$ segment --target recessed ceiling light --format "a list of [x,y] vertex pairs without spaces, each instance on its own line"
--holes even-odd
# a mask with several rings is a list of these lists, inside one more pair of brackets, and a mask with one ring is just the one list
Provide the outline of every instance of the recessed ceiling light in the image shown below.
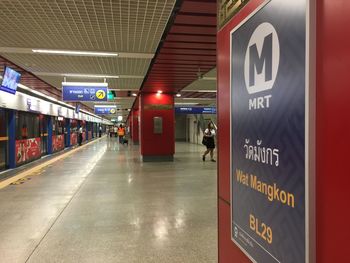
[[136,93],[132,93],[132,96],[136,97],[138,95]]
[[119,53],[111,52],[102,52],[82,51],[64,50],[60,50],[42,49],[32,49],[32,52],[37,53],[47,54],[62,55],[82,56],[87,56],[106,57],[115,57],[119,56]]
[[178,93],[177,92],[176,97],[181,97],[181,95],[182,94]]
[[160,90],[157,91],[158,94],[162,94],[164,92]]

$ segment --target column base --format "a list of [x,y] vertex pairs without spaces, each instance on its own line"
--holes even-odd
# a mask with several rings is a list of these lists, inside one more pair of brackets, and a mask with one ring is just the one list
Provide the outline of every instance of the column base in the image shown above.
[[139,145],[139,141],[135,141],[137,142],[133,142],[133,145]]
[[174,157],[173,155],[169,155],[155,156],[151,155],[153,156],[142,156],[142,161],[145,162],[172,162],[174,161]]

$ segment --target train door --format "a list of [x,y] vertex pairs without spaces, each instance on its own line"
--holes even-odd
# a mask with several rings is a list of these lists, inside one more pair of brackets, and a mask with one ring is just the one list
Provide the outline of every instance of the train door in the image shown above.
[[48,134],[48,116],[42,115],[40,115],[40,126],[41,144],[41,151],[42,155],[46,155],[47,153]]
[[8,150],[8,146],[7,123],[7,111],[4,109],[0,108],[0,171],[3,170],[5,170],[7,168],[8,160],[8,155],[7,157]]

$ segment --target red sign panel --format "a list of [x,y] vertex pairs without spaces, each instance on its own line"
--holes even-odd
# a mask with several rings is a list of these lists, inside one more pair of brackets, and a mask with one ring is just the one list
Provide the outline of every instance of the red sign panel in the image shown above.
[[71,146],[76,145],[78,141],[77,138],[78,140],[77,136],[77,132],[76,134],[75,132],[71,134],[70,137],[71,137],[70,140]]
[[41,154],[41,139],[39,138],[30,138],[32,139],[20,140],[16,140],[16,164],[20,164],[24,163],[40,158]]
[[64,135],[56,135],[52,136],[52,151],[55,152],[59,151],[63,149],[64,149]]

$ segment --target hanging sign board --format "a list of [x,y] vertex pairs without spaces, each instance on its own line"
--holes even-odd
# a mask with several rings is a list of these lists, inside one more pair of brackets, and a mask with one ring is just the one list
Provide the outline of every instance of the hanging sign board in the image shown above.
[[299,263],[308,261],[308,196],[309,177],[307,167],[309,154],[307,150],[308,138],[307,133],[308,117],[308,85],[307,81],[308,63],[307,40],[308,0],[287,1],[283,0],[273,0],[264,2],[255,13],[231,31],[231,149],[231,206],[232,240],[254,262]]
[[216,114],[216,107],[175,107],[175,113],[180,114]]
[[62,95],[63,101],[75,102],[82,101],[91,101],[95,102],[102,101],[107,101],[107,95],[108,91],[107,88],[108,84],[106,83],[81,83],[67,82],[63,82],[62,85]]
[[104,106],[95,106],[94,109],[94,113],[98,115],[102,115],[115,114],[117,109],[115,105],[106,105]]

